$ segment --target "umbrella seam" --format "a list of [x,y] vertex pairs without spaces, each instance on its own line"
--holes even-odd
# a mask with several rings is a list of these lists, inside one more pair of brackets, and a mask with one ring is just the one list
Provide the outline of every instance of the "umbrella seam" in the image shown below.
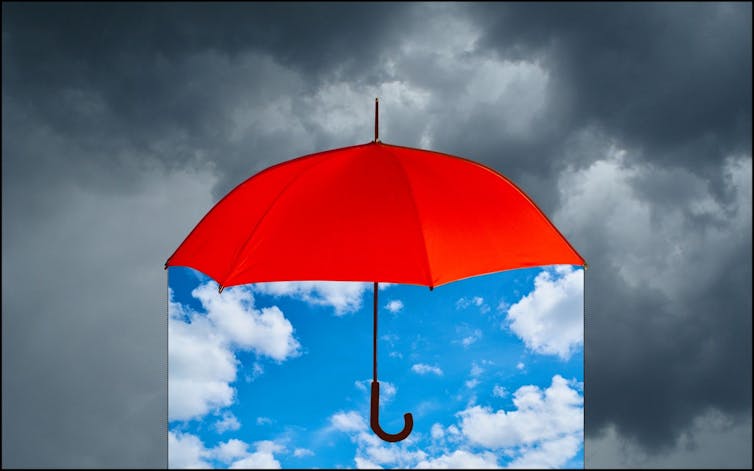
[[421,223],[420,212],[416,203],[415,193],[408,174],[399,157],[394,154],[390,148],[390,145],[383,144],[386,150],[397,162],[397,166],[404,178],[411,197],[410,199],[422,237],[422,242],[424,246],[424,255],[427,273],[429,280],[429,287],[434,288],[435,281],[433,277],[428,251],[426,235],[424,229],[424,225]]
[[429,150],[416,148],[405,146],[389,144],[383,144],[388,146],[423,152],[428,152],[451,158],[469,162],[503,179],[507,182],[523,196],[535,209],[541,213],[547,223],[554,229],[556,233],[583,262],[586,263],[584,258],[572,245],[568,240],[541,209],[532,198],[510,179],[500,172],[486,165],[472,159],[433,150]]
[[288,165],[294,162],[303,160],[340,150],[363,147],[371,143],[360,144],[340,149],[333,149],[312,153],[297,157],[293,159],[283,161],[262,170],[247,178],[238,184],[215,204],[202,218],[191,231],[190,233],[167,260],[165,264],[166,268],[172,266],[171,261],[174,256],[179,252],[185,241],[189,239],[196,230],[221,203],[243,187],[248,182],[276,168]]
[[[307,174],[310,169],[320,166],[333,158],[333,154],[327,157],[330,157],[317,161],[312,165],[305,168],[288,182],[278,193],[261,216],[245,241],[237,251],[230,265],[230,268],[224,278],[224,281],[226,281],[236,274],[238,266],[238,260],[241,255],[254,237],[260,227],[264,222],[270,212],[288,190],[293,185],[301,178]],[[226,286],[224,282],[220,284]]]

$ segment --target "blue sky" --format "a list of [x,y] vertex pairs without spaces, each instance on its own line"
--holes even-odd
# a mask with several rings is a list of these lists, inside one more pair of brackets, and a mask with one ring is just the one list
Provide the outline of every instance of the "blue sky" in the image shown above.
[[300,467],[346,468],[363,467],[583,467],[583,273],[580,267],[554,266],[509,271],[462,280],[435,288],[393,284],[380,287],[378,360],[381,389],[381,425],[389,434],[401,431],[405,411],[414,414],[414,429],[408,439],[396,445],[380,441],[369,428],[369,396],[372,371],[372,284],[323,282],[265,283],[229,288],[218,294],[216,283],[196,270],[176,266],[169,270],[170,319],[169,330],[169,455],[170,467]]

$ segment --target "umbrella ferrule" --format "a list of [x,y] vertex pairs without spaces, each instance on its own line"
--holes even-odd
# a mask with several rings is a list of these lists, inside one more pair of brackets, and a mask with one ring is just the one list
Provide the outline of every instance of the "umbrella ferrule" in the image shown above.
[[379,104],[377,96],[375,99],[375,117],[374,138],[374,142],[379,142],[378,134],[379,128],[379,114],[378,109],[379,111]]

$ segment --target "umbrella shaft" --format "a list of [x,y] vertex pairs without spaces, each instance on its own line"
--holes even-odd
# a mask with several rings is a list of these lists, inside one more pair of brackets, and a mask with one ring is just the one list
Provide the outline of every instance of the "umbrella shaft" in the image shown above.
[[377,328],[378,292],[378,283],[374,281],[373,308],[373,381],[377,383]]

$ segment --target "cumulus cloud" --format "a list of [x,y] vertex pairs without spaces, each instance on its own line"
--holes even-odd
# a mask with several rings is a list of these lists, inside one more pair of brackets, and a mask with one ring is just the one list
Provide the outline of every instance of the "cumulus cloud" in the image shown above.
[[299,458],[304,457],[313,456],[314,452],[312,450],[305,448],[296,448],[293,453],[294,456]]
[[312,305],[332,307],[338,316],[357,311],[361,306],[363,295],[371,287],[371,283],[324,281],[302,281],[300,282],[270,282],[254,284],[252,289],[257,292],[275,296],[285,296],[300,300]]
[[421,461],[415,465],[417,469],[490,469],[499,468],[498,459],[494,453],[487,451],[479,453],[475,453],[464,450],[456,450],[450,453],[426,460]]
[[334,413],[330,418],[330,423],[327,429],[346,433],[357,446],[354,462],[357,468],[364,469],[373,469],[388,466],[402,468],[408,467],[427,456],[422,450],[412,450],[416,440],[416,436],[410,436],[402,442],[388,445],[376,436],[368,427],[367,421],[356,411]]
[[400,300],[391,300],[386,304],[385,308],[389,311],[393,313],[395,313],[400,312],[403,308],[404,306],[402,301]]
[[431,374],[442,376],[444,372],[439,367],[420,363],[412,365],[411,370],[420,375]]
[[210,321],[205,317],[196,315],[192,323],[186,323],[171,317],[169,321],[169,378],[168,385],[169,411],[168,415],[170,420],[187,420],[205,415],[212,410],[226,407],[232,404],[234,397],[234,389],[229,385],[236,380],[237,360],[232,351],[220,336],[216,335]]
[[283,446],[273,441],[266,440],[254,442],[254,451],[249,451],[250,445],[243,441],[234,438],[220,443],[212,448],[206,448],[204,444],[196,435],[169,430],[168,437],[169,468],[174,469],[201,468],[217,468],[212,461],[216,461],[232,469],[278,469],[282,466],[273,454],[284,450]]
[[583,441],[583,397],[579,392],[579,385],[570,383],[560,376],[555,374],[549,387],[543,390],[533,385],[522,386],[514,392],[513,402],[515,409],[510,411],[502,410],[494,411],[490,408],[476,405],[459,412],[461,431],[464,437],[472,444],[506,452],[515,457],[513,463],[528,466],[560,467],[577,453]]
[[384,469],[384,468],[373,462],[360,456],[356,456],[354,460],[356,465],[356,469]]
[[443,438],[445,434],[442,425],[438,423],[434,423],[430,430],[430,434],[433,440],[439,440]]
[[231,439],[217,445],[209,454],[215,457],[219,460],[225,463],[230,463],[235,460],[243,458],[248,455],[248,444],[238,439]]
[[[433,468],[444,469],[463,468],[474,469],[499,467],[498,459],[493,451],[489,450],[473,452],[468,449],[461,449],[450,451],[443,447],[437,448],[430,447],[434,454],[430,455],[427,450],[419,449],[416,435],[412,435],[404,441],[394,444],[386,444],[367,429],[367,423],[355,419],[349,427],[345,430],[357,446],[354,458],[355,467],[361,469],[380,469],[385,467],[405,469],[412,468]],[[444,432],[442,425],[435,423],[431,429],[431,436],[435,442],[441,441],[447,436],[451,437],[453,442],[457,443],[463,439],[460,431],[453,424]],[[469,448],[466,444],[463,448]]]
[[280,469],[282,464],[275,458],[274,453],[284,450],[284,448],[272,441],[260,441],[255,443],[256,450],[239,459],[232,462],[229,467],[231,469]]
[[224,412],[221,419],[215,422],[214,426],[218,433],[223,433],[227,431],[235,431],[240,429],[241,425],[237,418],[233,413],[229,412]]
[[370,431],[363,430],[357,433],[352,434],[352,439],[357,443],[357,448],[354,460],[358,467],[382,467],[405,468],[413,466],[417,462],[424,459],[427,455],[425,451],[415,449],[415,439],[408,438],[397,444],[388,444],[377,437]]
[[492,392],[494,397],[498,397],[501,398],[507,396],[508,392],[504,387],[496,384],[495,386],[494,384],[493,390]]
[[293,327],[277,307],[255,309],[252,295],[248,289],[241,287],[229,288],[219,295],[214,282],[207,282],[191,292],[201,303],[207,314],[196,313],[186,306],[182,306],[171,298],[169,306],[169,420],[187,420],[200,417],[211,411],[231,405],[234,399],[235,390],[229,385],[236,380],[238,360],[235,356],[234,350],[251,350],[262,356],[266,356],[282,361],[298,354],[299,343],[293,336]]
[[254,309],[254,299],[249,289],[245,287],[233,287],[218,294],[215,283],[205,283],[192,291],[192,296],[199,300],[206,311],[208,319],[213,323],[217,333],[229,343],[245,350],[251,350],[262,356],[266,356],[281,361],[298,354],[299,343],[293,336],[293,327],[276,306],[262,308],[261,310]]
[[347,432],[365,430],[367,424],[364,418],[356,411],[349,411],[347,412],[339,412],[330,417],[330,426],[335,430],[343,432]]
[[534,284],[534,290],[512,305],[508,310],[506,325],[519,337],[524,341],[527,347],[536,353],[554,355],[566,360],[583,344],[583,270],[575,270],[569,266],[558,266],[553,270],[546,270],[537,275]]
[[168,467],[176,469],[207,469],[212,468],[207,460],[210,454],[201,441],[197,436],[190,434],[185,434],[178,432],[170,431],[168,434]]
[[563,468],[566,463],[576,455],[583,446],[583,437],[574,435],[566,435],[561,437],[546,441],[537,447],[527,448],[523,448],[520,456],[513,460],[507,467],[514,469],[528,468],[533,469],[552,469]]

